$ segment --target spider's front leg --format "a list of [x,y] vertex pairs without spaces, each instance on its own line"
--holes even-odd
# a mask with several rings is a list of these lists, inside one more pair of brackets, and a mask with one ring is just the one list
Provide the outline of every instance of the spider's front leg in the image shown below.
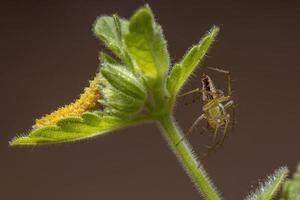
[[[209,91],[198,88],[195,89],[187,92],[186,92],[182,94],[178,95],[178,97],[184,97],[184,100],[186,96],[194,93],[199,93],[200,95],[204,93],[207,94],[213,95],[213,93]],[[193,100],[193,104],[194,102],[196,100]],[[189,103],[184,104],[186,105]]]
[[180,97],[184,97],[184,96],[192,94],[197,92],[201,92],[201,89],[199,88],[197,88],[195,89],[182,94],[178,95]]
[[[197,88],[195,89],[182,94],[178,95],[179,97],[183,97],[183,100],[185,103],[183,104],[188,105],[192,103],[188,102],[187,104],[185,101],[185,97],[188,95],[195,93],[197,93],[201,94],[201,91],[203,91],[199,88]],[[192,102],[193,104],[195,101],[195,99],[193,99]]]
[[208,69],[218,72],[225,74],[225,75],[227,78],[227,95],[230,96],[232,95],[231,83],[231,79],[230,72],[226,70],[220,69],[218,68],[208,67]]

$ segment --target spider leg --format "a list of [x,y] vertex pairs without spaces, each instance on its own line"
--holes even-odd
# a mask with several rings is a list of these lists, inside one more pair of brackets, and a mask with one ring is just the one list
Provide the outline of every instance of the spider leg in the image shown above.
[[229,119],[230,119],[230,115],[228,113],[226,117],[227,118],[225,124],[223,132],[223,135],[221,139],[218,143],[218,146],[223,146],[225,139],[227,135],[229,122],[230,122]]
[[195,89],[182,94],[178,95],[179,97],[183,97],[187,95],[192,94],[196,92],[201,92],[201,89],[197,88]]
[[234,102],[235,101],[231,100],[227,102],[224,106],[225,109],[231,108],[232,114],[231,112],[232,116],[231,119],[232,117],[232,122],[229,124],[231,124],[230,128],[233,129],[234,129],[235,125],[235,107]]
[[231,79],[229,71],[227,75],[226,74],[227,78],[227,92],[228,96],[232,96],[231,80]]
[[212,145],[208,146],[208,145],[206,146],[207,150],[203,155],[202,159],[203,158],[205,158],[206,157],[213,152],[215,152],[217,147],[218,147],[217,134],[218,134],[219,126],[217,126],[214,131],[213,140]]
[[232,116],[231,129],[234,129],[235,127],[236,122],[235,111],[235,107],[233,107],[232,110]]
[[232,95],[231,82],[230,72],[226,70],[220,69],[218,68],[208,67],[208,69],[222,73],[226,75],[227,79],[227,92],[228,96],[231,96]]
[[202,126],[202,131],[200,132],[201,136],[203,133],[209,133],[209,130],[207,128],[203,127]]
[[184,96],[198,92],[203,93],[201,92],[207,93],[212,95],[213,93],[209,91],[200,89],[198,88],[195,89],[182,94],[178,95],[178,97],[184,97]]
[[224,106],[225,109],[229,108],[234,105],[234,101],[232,100],[231,100],[227,102]]
[[216,144],[217,142],[217,136],[219,128],[219,127],[218,125],[215,129],[213,136],[213,144]]
[[177,142],[176,146],[182,142],[188,135],[190,135],[193,130],[198,123],[202,120],[206,118],[205,115],[206,114],[203,114],[201,115],[197,118],[189,129],[187,133]]
[[219,72],[225,74],[229,74],[230,72],[226,70],[218,68],[212,67],[207,67],[208,69]]
[[[199,92],[200,96],[203,92],[204,93],[208,94],[213,95],[213,93],[209,91],[198,88],[195,89],[182,94],[178,95],[178,97],[183,97],[185,101],[185,97],[188,95]],[[194,100],[191,102],[193,103],[196,101]],[[191,103],[189,103],[184,104],[187,105]]]
[[[185,101],[185,97],[188,95],[196,93],[200,92],[198,93],[201,94],[201,89],[199,88],[197,88],[195,89],[182,94],[178,95],[178,97],[183,97],[183,101]],[[183,104],[187,105],[191,104],[195,102],[195,98],[197,97],[194,97],[192,101],[192,102],[185,103]]]

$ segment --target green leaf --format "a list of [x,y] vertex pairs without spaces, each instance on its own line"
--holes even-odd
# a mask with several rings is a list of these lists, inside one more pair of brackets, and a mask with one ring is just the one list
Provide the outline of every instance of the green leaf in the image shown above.
[[101,63],[105,63],[116,64],[120,65],[120,62],[115,59],[106,53],[104,52],[100,52],[99,58],[101,62]]
[[106,106],[106,109],[110,109],[112,108],[124,114],[125,115],[131,115],[132,117],[132,114],[137,113],[143,109],[145,101],[145,99],[143,99],[135,98],[124,93],[110,85],[107,85],[107,86],[103,88],[104,100],[100,100],[100,104],[101,103]]
[[57,143],[74,141],[78,140],[85,139],[103,134],[129,125],[135,122],[133,121],[126,121],[126,120],[111,116],[100,116],[94,113],[88,112],[79,117],[67,117],[62,119],[55,125],[51,126],[47,126],[40,128],[34,129],[26,136],[17,137],[13,139],[10,143],[11,146],[24,145],[34,145],[52,143]]
[[284,184],[283,188],[282,197],[283,200],[300,200],[300,165],[299,163],[296,172],[294,174],[292,179],[288,179]]
[[133,97],[141,100],[145,100],[147,95],[147,93],[142,81],[139,80],[131,71],[127,70],[124,66],[111,64],[112,63],[103,63],[103,67],[101,69],[101,73],[110,84],[117,89],[126,94]]
[[167,87],[171,95],[176,96],[185,83],[188,79],[188,78],[203,59],[212,43],[214,42],[216,36],[219,31],[219,28],[214,26],[201,40],[199,44],[192,47],[186,54],[180,63],[176,64],[175,65],[171,71],[167,82]]
[[138,10],[131,19],[129,25],[129,31],[124,37],[127,48],[129,54],[133,59],[137,65],[138,70],[143,74],[142,76],[150,85],[154,82],[159,79],[164,79],[168,70],[169,66],[169,57],[166,42],[163,35],[162,31],[159,25],[155,23],[154,18],[152,12],[149,7],[145,7]]
[[288,170],[287,167],[281,167],[280,169],[276,170],[274,174],[268,177],[265,183],[261,184],[259,188],[253,193],[248,196],[247,199],[248,200],[270,200],[274,198],[277,193],[280,189],[282,184],[286,178],[288,174]]
[[104,78],[100,86],[101,96],[103,97],[99,102],[106,107],[104,112],[117,115],[120,117],[129,118],[135,116],[131,114],[135,114],[143,110],[147,97],[147,92],[144,86],[142,81],[132,72],[123,66],[119,64],[113,64],[113,61],[110,61],[110,59],[104,58],[109,61],[107,62],[102,63],[101,73]]
[[123,45],[124,47],[122,37],[127,31],[128,33],[128,21],[123,19],[119,19],[116,15],[114,17],[106,16],[102,16],[97,19],[95,24],[94,27],[94,34],[101,40],[102,40],[107,47],[120,58],[123,58],[123,50],[124,52]]

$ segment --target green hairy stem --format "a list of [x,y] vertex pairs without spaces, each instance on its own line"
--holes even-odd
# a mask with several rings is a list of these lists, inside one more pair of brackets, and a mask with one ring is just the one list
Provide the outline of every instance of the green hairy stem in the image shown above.
[[172,116],[167,115],[162,117],[159,121],[161,127],[163,131],[167,141],[170,147],[173,151],[181,163],[185,170],[192,179],[198,189],[205,199],[210,200],[217,200],[221,199],[218,193],[200,163],[195,156],[189,143],[184,140],[178,144],[178,140],[179,142],[183,136],[180,129],[177,126]]

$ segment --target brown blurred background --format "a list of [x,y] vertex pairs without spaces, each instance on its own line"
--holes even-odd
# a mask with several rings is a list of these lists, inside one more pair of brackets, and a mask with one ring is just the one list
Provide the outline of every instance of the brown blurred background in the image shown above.
[[[103,49],[99,42],[93,35],[91,29],[96,17],[100,15],[117,13],[121,16],[130,17],[134,10],[148,2],[155,13],[158,21],[163,26],[173,63],[179,60],[191,45],[197,43],[203,34],[214,24],[221,27],[220,35],[202,66],[221,67],[231,71],[233,79],[234,98],[238,106],[236,110],[236,127],[227,140],[224,147],[202,162],[216,185],[226,199],[242,199],[261,180],[281,165],[286,165],[293,171],[300,160],[299,151],[300,135],[299,131],[300,97],[299,91],[300,43],[300,3],[296,1],[211,1],[147,1],[141,0],[123,1],[11,1],[1,2],[0,10],[1,40],[1,64],[0,83],[1,87],[0,170],[0,199],[11,200],[96,200],[100,199],[113,200],[119,199],[134,200],[172,199],[177,200],[185,199],[194,200],[199,199],[199,195],[169,149],[157,127],[151,124],[121,130],[109,135],[75,143],[29,148],[8,148],[8,141],[16,135],[28,132],[35,119],[59,106],[72,101],[92,77],[98,68],[98,52]],[[201,101],[187,106],[181,101],[177,105],[176,116],[180,124],[185,130],[201,112]],[[196,132],[189,138],[197,154],[203,153],[203,145],[207,144],[210,138],[206,135],[202,136]],[[196,71],[195,76],[184,89],[188,90],[200,86],[199,77],[203,69]],[[225,84],[224,77],[208,71],[222,89]]]

